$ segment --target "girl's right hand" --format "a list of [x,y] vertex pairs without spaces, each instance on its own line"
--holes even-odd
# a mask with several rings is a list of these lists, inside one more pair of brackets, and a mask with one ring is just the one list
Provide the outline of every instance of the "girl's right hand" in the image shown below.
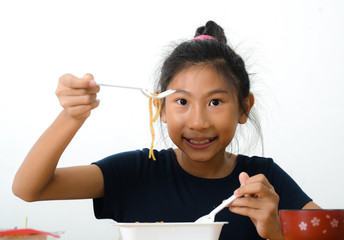
[[85,74],[82,78],[78,78],[70,74],[66,74],[61,76],[59,80],[58,86],[56,90],[56,94],[58,98],[61,105],[64,109],[67,114],[74,119],[80,120],[84,120],[90,116],[91,110],[99,106],[99,101],[97,98],[97,94],[100,89],[94,80],[92,74]]
[[96,98],[99,91],[99,87],[93,79],[92,75],[88,74],[81,79],[69,74],[60,77],[56,93],[60,102],[64,109],[37,141],[27,155],[16,175],[12,186],[14,194],[27,201],[34,201],[45,200],[98,198],[103,196],[104,192],[104,186],[102,172],[96,165],[91,165],[62,168],[57,168],[59,160],[63,152],[90,114],[91,110],[98,106],[99,102]]

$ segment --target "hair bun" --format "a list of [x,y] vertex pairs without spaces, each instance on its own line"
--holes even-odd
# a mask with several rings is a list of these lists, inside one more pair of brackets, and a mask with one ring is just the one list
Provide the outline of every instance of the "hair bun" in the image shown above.
[[222,27],[217,24],[213,21],[208,21],[205,25],[198,28],[197,29],[194,37],[196,37],[200,35],[209,35],[215,38],[220,42],[227,44],[227,40]]

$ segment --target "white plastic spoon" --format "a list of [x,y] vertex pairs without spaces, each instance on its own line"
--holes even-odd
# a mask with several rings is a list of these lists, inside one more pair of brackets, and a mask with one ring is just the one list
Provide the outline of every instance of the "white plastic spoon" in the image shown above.
[[175,92],[177,90],[174,90],[170,89],[160,93],[156,95],[154,95],[151,93],[146,89],[134,87],[124,86],[117,85],[105,84],[97,84],[100,86],[112,87],[121,88],[125,88],[129,89],[140,90],[145,96],[153,98],[160,99],[165,97]]
[[233,195],[232,196],[225,200],[218,206],[208,214],[201,217],[194,222],[197,223],[210,223],[214,222],[215,218],[215,215],[219,212],[229,204],[237,198],[235,197],[237,196]]

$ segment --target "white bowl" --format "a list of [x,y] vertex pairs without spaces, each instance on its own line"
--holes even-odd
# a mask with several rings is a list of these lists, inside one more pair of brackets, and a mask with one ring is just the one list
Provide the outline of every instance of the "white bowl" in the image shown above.
[[176,223],[117,223],[116,225],[119,227],[120,239],[125,240],[201,240],[218,240],[222,227],[228,222],[201,223],[187,222],[180,222]]

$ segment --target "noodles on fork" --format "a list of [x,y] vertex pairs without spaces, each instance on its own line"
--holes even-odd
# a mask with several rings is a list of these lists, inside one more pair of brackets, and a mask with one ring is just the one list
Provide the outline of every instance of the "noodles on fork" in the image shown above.
[[[153,124],[158,118],[159,117],[162,103],[161,99],[158,99],[150,97],[149,100],[149,106],[150,124],[150,128],[152,139],[152,140],[149,153],[149,158],[153,158],[154,162],[156,159],[154,155],[153,148],[155,137],[155,133]],[[153,117],[153,104],[155,105],[156,109],[155,115]],[[158,94],[152,94],[156,96]]]

